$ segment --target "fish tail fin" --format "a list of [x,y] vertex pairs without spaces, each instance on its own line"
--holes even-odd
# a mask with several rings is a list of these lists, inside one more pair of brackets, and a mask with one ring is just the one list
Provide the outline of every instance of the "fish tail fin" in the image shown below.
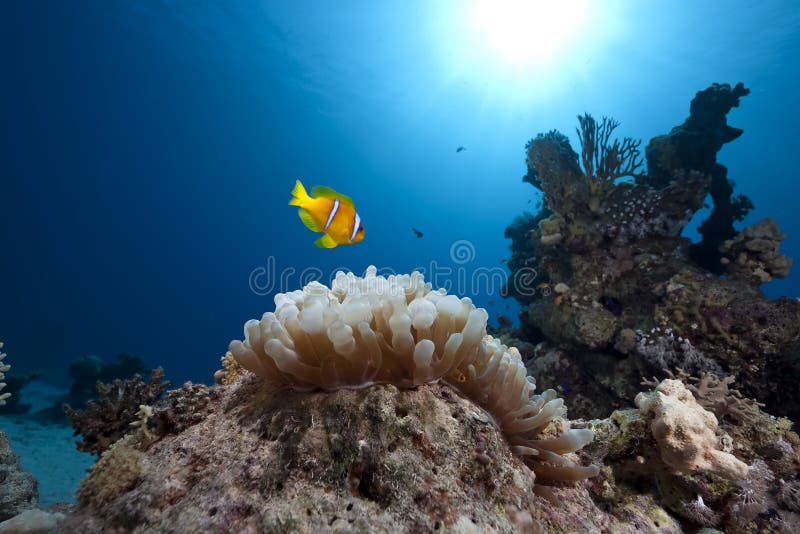
[[308,200],[311,200],[305,188],[300,180],[296,180],[295,185],[291,192],[292,196],[288,205],[301,206]]

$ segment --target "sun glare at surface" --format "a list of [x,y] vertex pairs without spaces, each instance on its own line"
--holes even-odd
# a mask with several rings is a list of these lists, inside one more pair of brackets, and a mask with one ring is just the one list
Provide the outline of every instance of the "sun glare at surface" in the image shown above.
[[586,5],[585,0],[476,0],[471,12],[472,21],[485,40],[487,45],[495,52],[500,60],[520,66],[536,63],[546,63],[580,31],[585,19]]

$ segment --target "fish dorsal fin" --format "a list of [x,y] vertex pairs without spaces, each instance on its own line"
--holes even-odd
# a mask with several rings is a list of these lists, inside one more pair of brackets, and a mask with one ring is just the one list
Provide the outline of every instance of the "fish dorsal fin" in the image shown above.
[[325,234],[314,242],[317,247],[324,248],[333,248],[337,246],[337,243],[329,235]]
[[300,218],[306,227],[315,232],[319,232],[323,231],[319,225],[313,218],[310,212],[304,208],[299,208],[298,213]]
[[354,208],[354,203],[351,198],[340,193],[336,191],[329,187],[323,186],[314,186],[311,191],[312,196],[316,198],[320,197],[331,198],[338,198],[342,202]]

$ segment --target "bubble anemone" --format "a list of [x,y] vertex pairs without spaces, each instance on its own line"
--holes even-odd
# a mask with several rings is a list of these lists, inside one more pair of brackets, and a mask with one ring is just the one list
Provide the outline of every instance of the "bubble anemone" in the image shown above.
[[274,384],[299,390],[363,388],[383,382],[407,389],[441,380],[487,411],[504,434],[512,450],[544,481],[574,481],[597,475],[598,466],[581,466],[565,455],[579,450],[593,439],[593,433],[587,429],[567,429],[557,436],[543,435],[543,430],[554,420],[567,415],[563,403],[554,390],[535,393],[535,380],[528,375],[517,348],[506,346],[486,334],[487,311],[474,305],[470,299],[447,295],[443,289],[433,290],[418,271],[408,275],[378,276],[376,267],[370,266],[363,277],[338,272],[330,288],[314,281],[301,290],[275,295],[276,311],[265,313],[260,320],[248,320],[244,327],[245,341],[231,341],[230,352],[241,366]]

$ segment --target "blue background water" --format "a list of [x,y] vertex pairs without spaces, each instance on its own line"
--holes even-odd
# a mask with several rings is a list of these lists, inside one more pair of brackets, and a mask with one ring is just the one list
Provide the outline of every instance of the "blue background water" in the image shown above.
[[[414,267],[464,269],[501,266],[509,251],[502,232],[515,216],[537,204],[533,188],[523,182],[525,141],[554,127],[574,138],[575,114],[611,115],[624,123],[619,133],[647,140],[684,121],[693,94],[713,82],[743,82],[753,91],[728,118],[746,134],[723,149],[718,160],[757,207],[746,222],[774,216],[788,235],[783,252],[800,258],[797,171],[800,68],[800,4],[792,1],[617,1],[592,3],[584,28],[550,64],[518,69],[493,58],[470,29],[462,2],[225,2],[21,1],[0,2],[0,46],[2,61],[0,144],[0,333],[16,371],[45,369],[48,380],[66,382],[68,362],[88,352],[110,358],[123,351],[143,356],[150,365],[163,365],[172,381],[208,381],[230,339],[241,336],[242,322],[272,308],[271,293],[251,290],[251,274],[261,268],[285,274],[279,289],[297,289],[304,268],[328,278],[340,266],[361,272],[369,263],[404,273]],[[368,231],[364,243],[320,251],[287,202],[294,179],[332,186],[353,197]],[[493,289],[466,293],[494,313],[516,313]],[[798,269],[789,278],[765,285],[766,294],[798,296]],[[451,246],[458,240],[470,241],[468,262],[460,264],[451,258]],[[455,273],[442,283],[459,284]],[[415,239],[412,225],[426,234]]]

